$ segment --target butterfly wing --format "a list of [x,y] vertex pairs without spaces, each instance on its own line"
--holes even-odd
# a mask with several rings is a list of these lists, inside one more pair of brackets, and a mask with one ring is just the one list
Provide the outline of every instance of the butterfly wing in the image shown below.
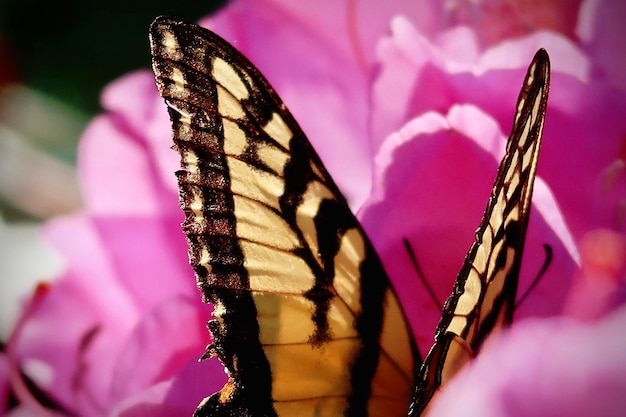
[[189,254],[203,298],[214,305],[214,319],[208,324],[214,341],[207,349],[207,355],[220,357],[230,379],[221,391],[205,399],[196,412],[198,416],[319,416],[366,415],[405,416],[414,389],[417,361],[413,340],[402,311],[378,257],[337,188],[295,120],[258,70],[234,48],[210,31],[182,21],[160,17],[151,26],[151,45],[158,90],[168,105],[173,127],[174,147],[181,155],[182,169],[177,173],[181,205],[186,215],[183,226],[190,248]]
[[421,411],[441,384],[445,383],[466,363],[474,356],[487,336],[499,330],[502,326],[511,322],[515,304],[516,292],[529,214],[533,186],[546,111],[550,73],[549,58],[545,50],[541,49],[536,54],[528,70],[517,104],[515,117],[511,134],[508,140],[506,154],[499,167],[497,177],[482,221],[476,233],[476,238],[465,259],[463,267],[456,279],[453,292],[444,305],[444,311],[436,333],[435,343],[424,362],[420,375],[420,385],[417,391],[415,412]]

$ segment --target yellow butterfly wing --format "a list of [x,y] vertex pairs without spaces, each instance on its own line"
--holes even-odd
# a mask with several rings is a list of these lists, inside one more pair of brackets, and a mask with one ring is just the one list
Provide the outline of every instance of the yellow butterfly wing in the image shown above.
[[448,380],[477,353],[483,341],[490,335],[511,322],[516,299],[516,292],[530,208],[533,187],[546,112],[550,74],[549,58],[545,50],[541,49],[536,54],[529,68],[518,99],[512,131],[508,140],[506,154],[500,166],[484,216],[476,234],[476,240],[466,256],[463,267],[456,279],[453,292],[445,303],[441,321],[438,326],[434,345],[425,360],[421,372],[413,412],[417,415],[424,409],[438,388]]
[[214,318],[209,324],[214,343],[206,349],[209,355],[221,358],[230,380],[221,391],[205,399],[195,414],[199,416],[405,416],[414,391],[416,370],[420,363],[407,322],[377,255],[301,129],[265,79],[244,56],[212,32],[187,22],[161,17],[151,27],[153,66],[159,91],[168,104],[176,150],[181,154],[182,169],[177,173],[181,206],[187,215],[183,225],[190,248],[189,257],[205,300],[215,305]]

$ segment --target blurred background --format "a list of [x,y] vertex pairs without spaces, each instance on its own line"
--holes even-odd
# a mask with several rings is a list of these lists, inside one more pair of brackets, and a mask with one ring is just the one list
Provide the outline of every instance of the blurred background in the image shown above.
[[[74,208],[79,202],[75,190],[61,186],[71,180],[75,163],[77,142],[82,131],[91,117],[100,111],[98,96],[104,85],[131,70],[149,67],[148,26],[157,15],[171,14],[195,21],[219,7],[224,1],[185,2],[181,7],[170,1],[157,0],[132,2],[132,10],[127,10],[131,3],[117,0],[82,2],[63,0],[54,1],[24,0],[0,0],[0,211],[5,221],[22,220],[41,220]],[[46,174],[42,177],[32,169],[38,168]]]
[[40,238],[39,227],[46,219],[80,209],[81,202],[76,173],[76,151],[80,136],[89,120],[100,111],[99,94],[103,87],[112,80],[132,70],[149,67],[148,26],[157,15],[173,15],[195,21],[220,7],[226,1],[218,0],[179,3],[162,0],[136,0],[132,2],[116,0],[83,2],[64,0],[49,1],[33,0],[0,0],[0,341],[6,339],[21,304],[32,291],[35,283],[53,278],[62,266],[62,262]]

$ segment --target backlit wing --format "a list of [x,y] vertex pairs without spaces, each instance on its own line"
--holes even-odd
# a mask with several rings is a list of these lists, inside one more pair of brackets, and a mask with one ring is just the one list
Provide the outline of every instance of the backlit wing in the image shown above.
[[474,356],[487,336],[498,330],[512,320],[521,261],[529,215],[532,192],[547,104],[550,72],[548,55],[545,50],[539,50],[532,61],[519,97],[512,131],[508,141],[506,154],[498,170],[498,174],[482,221],[476,233],[476,239],[465,259],[464,265],[456,280],[453,292],[446,302],[441,320],[438,326],[435,342],[422,367],[415,402],[414,414],[419,414],[439,387],[452,377],[458,370]]
[[414,390],[416,369],[420,364],[407,323],[379,259],[308,140],[269,84],[247,59],[214,33],[189,23],[161,17],[151,26],[151,46],[158,89],[167,103],[173,125],[174,147],[181,155],[182,169],[177,173],[181,206],[187,216],[183,224],[190,248],[190,260],[205,300],[215,305],[214,319],[209,324],[214,343],[207,348],[207,355],[221,358],[230,380],[222,390],[204,400],[195,414],[199,416],[405,416]]

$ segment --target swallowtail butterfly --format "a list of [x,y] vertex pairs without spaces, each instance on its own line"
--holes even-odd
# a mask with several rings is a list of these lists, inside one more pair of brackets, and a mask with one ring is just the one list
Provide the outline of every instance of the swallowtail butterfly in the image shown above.
[[183,226],[189,245],[189,254],[204,300],[214,305],[214,320],[208,323],[213,339],[206,356],[219,356],[230,378],[222,390],[206,398],[197,409],[196,416],[360,416],[399,416],[420,415],[437,389],[469,361],[489,334],[511,321],[548,94],[549,82],[549,60],[545,50],[539,50],[531,63],[519,97],[511,135],[487,207],[450,297],[445,303],[434,346],[422,362],[401,307],[377,254],[297,122],[259,71],[231,45],[207,29],[172,18],[160,17],[152,24],[150,36],[157,87],[167,104],[173,127],[174,148],[180,153],[182,168],[177,174],[181,207],[186,215]]

